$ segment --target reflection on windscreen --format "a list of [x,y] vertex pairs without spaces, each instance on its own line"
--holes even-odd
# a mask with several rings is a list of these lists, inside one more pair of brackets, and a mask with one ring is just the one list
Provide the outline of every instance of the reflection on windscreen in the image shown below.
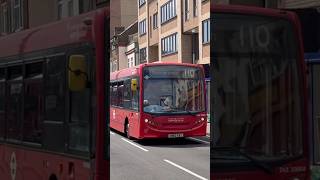
[[181,67],[177,66],[169,67],[150,67],[145,69],[144,74],[144,112],[155,113],[185,113],[205,111],[204,110],[203,79],[201,73],[201,71],[197,68]]
[[287,21],[273,18],[238,15],[213,14],[214,25],[213,34],[213,50],[212,54],[214,71],[213,77],[215,81],[214,88],[214,107],[214,119],[213,132],[214,146],[235,147],[243,149],[248,153],[260,159],[265,160],[283,158],[302,154],[302,122],[300,93],[298,81],[297,58],[297,53],[296,40],[293,31],[293,26]]

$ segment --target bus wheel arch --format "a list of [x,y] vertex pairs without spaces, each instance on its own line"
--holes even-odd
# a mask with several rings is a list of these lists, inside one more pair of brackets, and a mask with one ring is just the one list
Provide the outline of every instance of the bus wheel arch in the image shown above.
[[130,125],[128,117],[126,117],[125,120],[124,126],[124,130],[125,134],[128,139],[131,139],[130,130]]
[[55,174],[51,174],[49,178],[49,180],[58,180],[57,176]]

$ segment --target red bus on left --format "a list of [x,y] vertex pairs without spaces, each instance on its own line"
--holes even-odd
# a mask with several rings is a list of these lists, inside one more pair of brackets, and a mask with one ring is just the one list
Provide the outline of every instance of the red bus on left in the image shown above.
[[109,101],[106,95],[109,90],[105,85],[109,80],[109,73],[105,72],[109,69],[109,8],[102,8],[88,13],[43,26],[8,35],[0,38],[0,179],[9,180],[60,180],[64,179],[89,180],[102,180],[109,179],[109,142],[108,121],[109,113],[106,109]]

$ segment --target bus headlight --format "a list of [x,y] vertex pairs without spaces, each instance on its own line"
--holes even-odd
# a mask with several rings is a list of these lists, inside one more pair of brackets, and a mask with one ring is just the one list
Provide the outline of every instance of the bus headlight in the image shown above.
[[149,120],[147,119],[145,119],[145,123],[148,123]]
[[206,119],[202,117],[201,120],[202,121],[204,121]]

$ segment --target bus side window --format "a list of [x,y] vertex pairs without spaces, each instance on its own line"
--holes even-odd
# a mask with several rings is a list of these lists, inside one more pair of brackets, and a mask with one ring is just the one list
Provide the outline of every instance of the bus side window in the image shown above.
[[120,107],[124,107],[123,105],[124,101],[123,97],[124,93],[124,82],[122,81],[120,82],[118,82],[117,94],[116,98],[117,96],[117,101],[118,101],[117,105]]
[[41,143],[41,141],[43,130],[42,126],[43,116],[43,104],[44,106],[43,99],[43,65],[42,61],[37,63],[27,64],[25,66],[24,90],[24,109],[23,132],[23,141],[38,143]]
[[6,131],[5,122],[5,68],[0,68],[0,140],[3,140],[5,137],[5,129]]
[[132,109],[138,111],[139,109],[139,91],[140,93],[139,84],[139,78],[135,78],[137,79],[137,87],[138,85],[137,91],[133,92],[132,93],[132,99],[131,97],[132,101],[131,99],[132,105]]
[[65,120],[66,98],[66,56],[62,55],[63,56],[56,56],[47,58],[45,65],[45,72],[44,95],[44,104],[45,108],[44,119],[44,131],[43,142],[44,148],[55,151],[64,152],[65,148],[65,143],[64,138],[66,135],[64,132],[65,128],[64,127]]
[[128,109],[132,109],[131,94],[131,79],[128,79],[124,81],[124,95],[123,99],[124,103],[124,108]]
[[6,110],[7,114],[6,113],[7,121],[7,136],[8,140],[13,141],[20,141],[21,139],[21,118],[22,108],[23,108],[22,104],[23,82],[22,84],[23,74],[22,67],[23,66],[19,65],[18,66],[14,66],[8,67],[8,80],[6,92],[7,91],[8,93],[6,97],[8,99],[6,100],[7,104]]
[[112,83],[111,86],[112,86],[112,90],[110,90],[110,97],[111,95],[110,100],[112,106],[118,106],[117,101],[117,83]]
[[[84,90],[78,91],[69,91],[70,93],[70,110],[69,108],[70,113],[70,117],[68,125],[69,125],[69,130],[68,134],[69,140],[68,145],[69,145],[68,149],[75,150],[81,152],[85,152],[85,153],[89,152],[90,148],[89,143],[90,145],[90,120],[89,122],[90,116],[91,103],[90,100],[90,88],[85,88]],[[92,73],[89,71],[90,67],[88,65],[88,61],[86,61],[86,71],[89,76]]]

